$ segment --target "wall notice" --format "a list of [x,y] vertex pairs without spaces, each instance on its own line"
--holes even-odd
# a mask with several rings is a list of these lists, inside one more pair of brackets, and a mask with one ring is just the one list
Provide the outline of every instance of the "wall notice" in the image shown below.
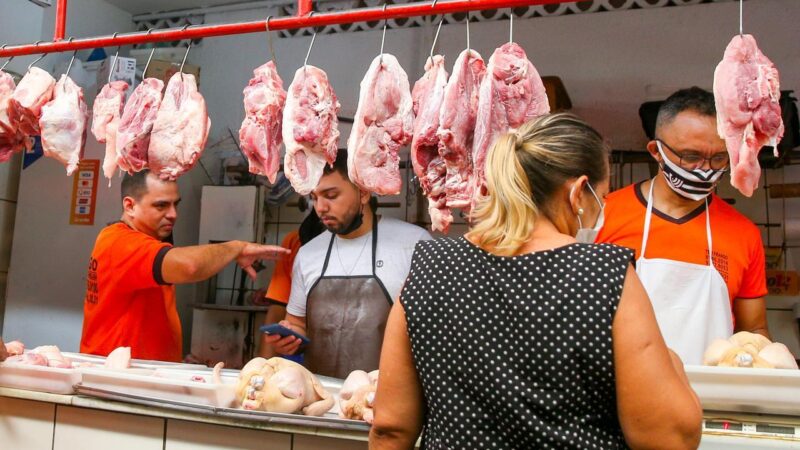
[[99,174],[100,160],[84,160],[79,163],[78,167],[73,176],[73,187],[71,204],[70,225],[94,225],[97,188],[99,180]]

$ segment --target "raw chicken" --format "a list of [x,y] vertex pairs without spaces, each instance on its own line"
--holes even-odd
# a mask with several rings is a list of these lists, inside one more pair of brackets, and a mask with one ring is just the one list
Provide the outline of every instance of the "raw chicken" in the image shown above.
[[49,73],[37,67],[32,67],[22,79],[14,91],[9,106],[8,114],[12,127],[27,136],[40,135],[39,121],[43,106],[51,100],[56,81]]
[[8,354],[12,356],[16,355],[20,355],[24,353],[25,346],[22,342],[18,341],[12,341],[5,344],[6,350]]
[[372,371],[368,374],[360,370],[355,370],[349,374],[343,384],[339,394],[340,398],[340,409],[339,416],[343,418],[366,421],[368,424],[372,424],[374,417],[373,405],[379,376],[379,370]]
[[729,339],[729,341],[736,346],[743,347],[749,347],[758,354],[764,347],[768,346],[771,342],[768,338],[756,333],[742,331],[732,335]]
[[784,344],[775,342],[765,346],[757,355],[778,369],[798,369],[798,365],[796,360],[789,350]]
[[254,75],[244,90],[244,100],[245,118],[240,128],[239,135],[241,149],[248,159],[250,172],[267,176],[270,182],[274,184],[280,163],[280,147],[283,141],[282,132],[283,111],[286,101],[286,92],[283,88],[283,82],[277,72],[274,62],[270,61],[253,71]]
[[728,350],[736,346],[727,339],[716,339],[709,345],[704,353],[703,360],[703,365],[712,366],[717,366]]
[[50,345],[52,346],[40,346],[33,349],[32,353],[40,355],[47,360],[47,366],[57,368],[71,368],[72,366],[71,361],[62,355],[58,347]]
[[348,170],[350,180],[363,189],[381,195],[399,195],[402,184],[399,168],[399,150],[411,141],[413,132],[413,104],[407,75],[393,55],[383,54],[375,57],[360,85],[360,96],[352,130],[348,140]]
[[445,161],[439,154],[439,138],[437,133],[441,108],[448,75],[444,67],[444,59],[440,54],[428,59],[425,66],[425,73],[421,79],[416,82],[412,91],[413,111],[415,116],[411,149],[411,160],[413,169],[428,200],[428,208],[432,223],[432,229],[447,233],[453,220],[452,214],[446,203],[446,195],[445,186],[447,170]]
[[131,356],[131,347],[119,347],[110,352],[104,363],[103,367],[108,369],[119,370],[130,368]]
[[105,157],[103,163],[103,172],[109,182],[117,168],[116,135],[123,109],[128,84],[124,81],[113,81],[103,86],[94,101],[93,109],[92,132],[99,143],[106,143]]
[[162,179],[173,181],[193,167],[204,150],[211,124],[203,97],[198,91],[194,75],[177,72],[170,78],[153,127],[148,150],[148,164],[151,171]]
[[464,50],[456,60],[453,71],[445,89],[443,102],[440,112],[440,122],[437,134],[439,141],[439,154],[445,160],[447,173],[445,185],[446,205],[451,208],[468,208],[472,197],[470,181],[473,173],[472,155],[473,151],[473,139],[478,111],[479,95],[479,86],[485,74],[485,66],[482,57],[473,50]]
[[749,198],[758,185],[761,170],[758,161],[758,154],[761,148],[766,145],[773,146],[777,157],[777,145],[783,136],[784,129],[779,102],[780,97],[779,74],[772,62],[760,51],[752,35],[736,35],[726,47],[723,59],[715,70],[713,87],[717,112],[718,133],[726,142],[727,149],[730,156],[731,184]]
[[322,416],[334,406],[335,400],[333,396],[323,388],[318,379],[304,367],[296,363],[280,357],[275,357],[268,360],[263,358],[256,358],[247,363],[240,372],[239,381],[236,391],[238,401],[244,409],[282,413],[296,413],[301,412],[305,415],[314,416]]
[[473,158],[475,171],[473,179],[473,202],[481,195],[485,179],[485,163],[487,155],[497,139],[506,132],[512,132],[529,120],[548,113],[550,109],[544,85],[537,70],[527,58],[526,53],[517,43],[507,43],[495,50],[489,61],[486,76],[480,86],[480,100],[478,110],[478,120],[475,127]]
[[164,85],[161,80],[153,78],[146,78],[135,89],[128,100],[123,110],[117,130],[115,147],[117,155],[117,163],[120,168],[130,173],[138,172],[147,167],[148,159],[148,150],[152,128],[162,100],[162,90]]
[[5,362],[10,363],[15,363],[27,365],[41,366],[46,367],[48,366],[48,361],[46,357],[37,353],[32,352],[28,352],[23,354],[7,358]]
[[55,87],[52,100],[42,108],[39,124],[44,155],[56,159],[66,166],[67,175],[71,175],[77,168],[79,162],[83,155],[88,120],[87,111],[87,106],[84,100],[82,89],[75,84],[67,75],[62,75]]
[[773,368],[773,365],[757,355],[759,354],[748,347],[734,347],[725,352],[718,365],[720,367],[732,367],[755,368]]
[[288,91],[282,126],[282,135],[286,150],[284,161],[284,170],[295,191],[302,195],[306,195],[316,188],[326,163],[333,165],[337,154],[339,133],[337,116],[340,105],[324,71],[311,65],[298,68]]

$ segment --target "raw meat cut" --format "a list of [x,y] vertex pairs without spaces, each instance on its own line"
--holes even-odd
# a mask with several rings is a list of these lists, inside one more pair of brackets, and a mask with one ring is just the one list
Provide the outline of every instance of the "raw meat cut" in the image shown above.
[[130,367],[131,357],[131,351],[130,347],[119,347],[110,352],[105,361],[103,367],[105,368],[117,370],[126,369]]
[[104,175],[110,180],[117,168],[116,135],[123,109],[128,84],[124,81],[112,81],[104,86],[94,100],[93,111],[92,132],[98,142],[106,144],[106,151],[103,166]]
[[308,65],[298,69],[288,91],[282,126],[282,135],[286,150],[284,161],[284,171],[295,191],[302,195],[307,195],[318,185],[326,162],[332,165],[337,155],[339,133],[337,116],[340,105],[324,71],[316,67]]
[[355,370],[349,374],[345,380],[339,393],[340,401],[339,416],[343,418],[358,420],[362,420],[372,425],[374,418],[374,410],[373,405],[379,377],[379,370],[372,371],[368,374],[361,370]]
[[412,91],[413,111],[415,116],[411,149],[411,160],[413,169],[428,200],[428,208],[432,224],[432,229],[447,233],[453,220],[452,214],[446,203],[446,196],[445,185],[447,172],[445,160],[439,155],[439,138],[437,134],[442,103],[448,75],[444,67],[444,59],[440,54],[428,59],[425,66],[425,73],[421,79],[416,82]]
[[399,168],[399,150],[411,141],[413,132],[413,104],[407,75],[393,55],[383,54],[375,57],[360,85],[360,96],[352,130],[348,140],[348,169],[350,180],[363,189],[381,195],[399,195],[402,184]]
[[279,357],[275,357],[268,360],[263,358],[255,358],[247,363],[241,370],[236,391],[237,400],[243,409],[283,413],[301,413],[310,416],[321,416],[330,410],[335,404],[335,399],[329,392],[325,390],[317,378],[304,367],[292,361]]
[[22,342],[18,341],[10,341],[12,342],[5,343],[5,347],[8,354],[13,356],[14,355],[20,355],[24,353],[25,346]]
[[204,98],[198,91],[194,75],[177,72],[170,79],[153,126],[148,151],[148,164],[151,171],[162,179],[175,181],[178,177],[192,168],[200,157],[204,149],[211,123],[208,116]]
[[439,153],[445,161],[447,174],[445,183],[446,205],[451,208],[469,209],[471,198],[471,181],[473,170],[472,154],[474,133],[478,111],[479,93],[479,86],[485,74],[485,66],[481,55],[473,50],[464,50],[457,59],[444,93],[444,100],[441,108],[439,128],[437,132],[439,139]]
[[161,80],[153,78],[146,78],[135,89],[128,100],[123,110],[117,131],[115,145],[117,156],[117,163],[120,168],[130,173],[138,172],[148,166],[148,150],[152,128],[162,100],[162,90],[164,85]]
[[780,97],[779,74],[772,62],[761,51],[752,35],[736,35],[726,47],[723,59],[715,70],[713,87],[717,112],[718,133],[726,142],[727,149],[730,156],[731,184],[745,196],[750,197],[757,187],[761,171],[758,161],[758,154],[761,148],[766,145],[773,146],[777,157],[777,145],[783,136],[784,129],[779,102]]
[[274,184],[280,163],[280,147],[283,141],[282,132],[283,111],[286,101],[286,92],[283,88],[283,82],[277,72],[274,62],[270,61],[253,71],[254,75],[244,90],[244,100],[245,118],[240,129],[239,136],[241,149],[248,159],[250,172],[267,176],[270,182]]
[[51,345],[49,346],[40,346],[33,349],[32,353],[40,355],[47,360],[47,366],[58,368],[71,368],[72,365],[70,360],[62,355],[59,348],[56,346]]
[[785,345],[781,343],[775,342],[766,346],[760,351],[758,355],[777,369],[798,369],[798,365],[794,357]]
[[44,155],[56,159],[66,166],[67,175],[71,175],[77,168],[79,162],[83,155],[88,120],[86,104],[83,97],[83,91],[66,75],[62,75],[55,87],[52,100],[42,108],[39,122],[42,144]]
[[32,67],[22,79],[15,89],[10,102],[8,113],[11,125],[21,133],[28,136],[35,136],[40,134],[39,123],[42,107],[52,99],[53,91],[56,81],[49,73],[37,67]]
[[31,352],[28,352],[23,354],[14,356],[7,358],[5,362],[10,363],[15,363],[27,365],[41,366],[46,367],[48,366],[48,362],[47,358],[40,354]]
[[475,144],[473,150],[473,158],[475,170],[473,181],[473,203],[481,194],[485,178],[485,161],[490,148],[501,135],[507,132],[512,132],[529,120],[550,112],[547,95],[542,81],[537,70],[528,59],[526,53],[517,43],[507,43],[495,50],[489,61],[487,74],[480,87],[480,100],[478,110],[478,119],[475,129]]
[[0,71],[0,162],[6,162],[16,153],[21,151],[26,148],[31,148],[32,144],[29,137],[20,132],[16,127],[12,126],[8,115],[9,111],[10,101],[16,86],[11,75],[5,72]]

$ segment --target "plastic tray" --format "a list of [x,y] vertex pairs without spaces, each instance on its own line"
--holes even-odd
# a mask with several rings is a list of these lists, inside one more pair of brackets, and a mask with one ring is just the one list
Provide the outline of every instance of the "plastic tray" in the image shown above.
[[699,397],[704,410],[711,411],[727,411],[800,416],[800,370],[735,368],[686,365],[685,368],[687,376],[693,388]]
[[[206,369],[206,365],[168,362],[162,361],[145,360],[131,359],[131,368],[137,368],[154,369],[161,368],[180,369],[201,370]],[[99,365],[103,365],[107,358],[103,356],[79,353],[65,352],[60,352],[74,363],[79,363],[86,362]]]
[[8,362],[2,362],[0,366],[0,386],[28,390],[58,394],[75,394],[75,385],[81,381],[81,371],[77,369],[68,369],[39,366]]

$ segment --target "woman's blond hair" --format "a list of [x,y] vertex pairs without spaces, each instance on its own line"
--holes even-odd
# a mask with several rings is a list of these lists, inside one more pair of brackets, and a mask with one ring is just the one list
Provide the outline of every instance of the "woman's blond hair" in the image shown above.
[[545,115],[527,122],[515,132],[504,134],[489,151],[485,165],[486,195],[479,197],[471,216],[474,226],[466,237],[486,250],[499,255],[514,255],[528,239],[540,214],[548,216],[551,199],[568,179],[586,175],[591,185],[596,185],[608,177],[608,149],[600,134],[583,120],[572,114],[560,113]]

